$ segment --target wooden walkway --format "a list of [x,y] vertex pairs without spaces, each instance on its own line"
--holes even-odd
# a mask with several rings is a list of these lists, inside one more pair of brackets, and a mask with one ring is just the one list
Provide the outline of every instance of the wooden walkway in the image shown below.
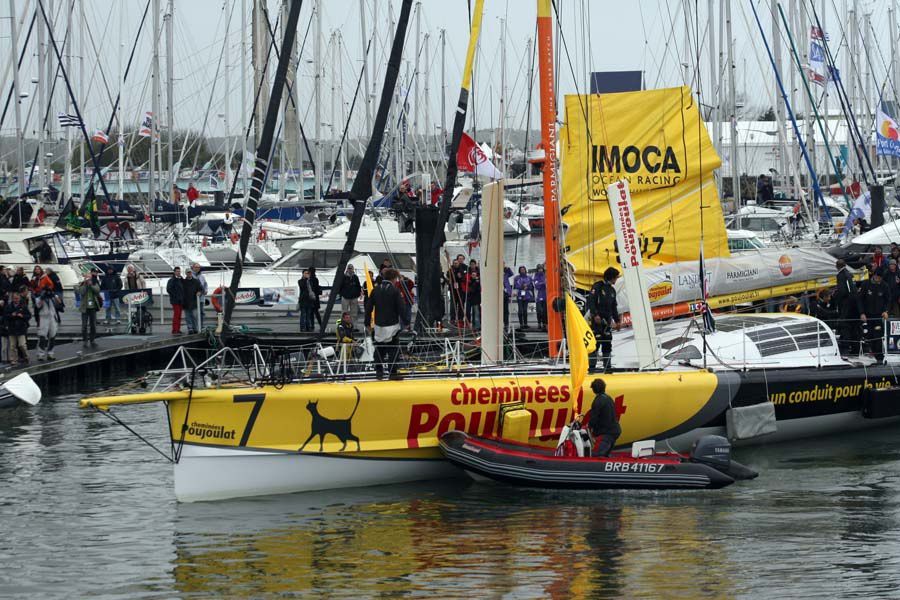
[[[137,358],[147,355],[161,352],[170,354],[177,347],[185,345],[202,345],[206,343],[207,335],[203,333],[187,335],[175,335],[167,332],[153,335],[110,335],[97,339],[96,347],[86,347],[80,341],[60,344],[54,348],[55,360],[37,360],[37,351],[33,349],[29,351],[30,364],[24,365],[10,365],[0,373],[0,382],[26,371],[37,380],[62,380],[65,375],[74,375],[73,383],[78,384],[82,383],[82,367],[104,363],[110,366],[130,366],[147,363]],[[108,369],[94,369],[94,373],[99,374]]]

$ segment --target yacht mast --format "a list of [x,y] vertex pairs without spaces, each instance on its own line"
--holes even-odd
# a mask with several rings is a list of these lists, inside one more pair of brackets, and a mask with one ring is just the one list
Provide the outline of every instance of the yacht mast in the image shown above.
[[[855,62],[858,55],[858,29],[857,25],[858,5],[857,0],[853,0],[853,8],[845,12],[849,21],[849,47],[846,56],[847,65],[846,65],[843,78],[850,81],[849,98],[849,110],[847,127],[852,133],[852,115],[857,114],[858,107],[857,94],[857,78],[854,72]],[[863,171],[863,166],[859,154],[859,140],[851,133],[850,138],[857,151],[852,154],[855,168],[853,169],[854,179],[858,178]]]
[[[900,63],[897,59],[897,4],[896,0],[891,0],[891,4],[888,21],[889,29],[893,33],[889,36],[890,40],[890,75],[893,91],[892,96],[896,98],[898,94],[897,93],[900,88],[900,70],[898,70]],[[900,117],[900,115],[894,114],[895,118]]]
[[447,91],[446,80],[446,29],[440,29],[441,41],[441,144],[440,146],[442,151],[447,144],[446,118],[446,95]]
[[[864,96],[861,103],[862,113],[864,120],[863,130],[864,134],[864,144],[863,151],[872,158],[876,167],[878,157],[874,154],[873,145],[874,138],[871,133],[876,113],[872,109],[875,96],[872,89],[872,82],[874,75],[871,68],[870,53],[870,41],[872,29],[871,24],[871,11],[864,14],[864,34],[860,36],[862,41],[862,60],[865,71],[863,91]],[[877,171],[873,171],[873,184],[878,184]],[[891,37],[897,34],[893,31]]]
[[[727,63],[730,124],[730,161],[734,208],[735,213],[740,215],[741,201],[741,190],[738,153],[737,112],[736,94],[737,78],[735,63],[735,47],[732,29],[732,0],[725,0],[725,11],[726,37],[728,45],[728,59]],[[740,227],[740,216],[738,216],[738,227]]]
[[[124,35],[124,19],[125,9],[124,5],[119,5],[119,36],[118,71],[118,93],[119,101],[116,106],[118,138],[116,142],[118,153],[117,159],[118,165],[118,188],[117,199],[121,201],[124,197],[124,139],[123,104],[124,76],[123,59],[125,52]],[[67,194],[71,196],[71,172],[67,169]],[[70,128],[67,128],[67,145],[71,153],[71,147]],[[71,67],[67,64],[67,70],[71,73]],[[67,106],[70,104],[67,99]]]
[[257,148],[253,177],[253,187],[246,202],[239,247],[230,285],[226,294],[223,321],[226,326],[230,323],[235,304],[235,295],[240,284],[244,261],[252,232],[259,200],[263,192],[262,187],[271,154],[277,119],[285,84],[286,77],[296,37],[297,26],[302,0],[291,0],[289,11],[284,27],[284,36],[270,96],[264,111],[265,119],[259,130],[260,136]]
[[[371,134],[372,120],[372,106],[371,97],[369,93],[369,73],[368,62],[369,58],[364,53],[363,58],[363,96],[365,101],[366,129]],[[365,48],[368,42],[367,38],[366,23],[366,0],[360,0],[359,6],[360,10],[361,47]]]
[[158,121],[160,113],[159,106],[159,79],[160,75],[158,42],[160,33],[160,24],[159,20],[160,8],[160,0],[152,0],[152,19],[153,29],[152,42],[151,93],[152,112],[149,142],[149,202],[151,207],[155,205],[156,193],[156,140],[158,128]]
[[[821,115],[824,120],[825,134],[825,139],[823,140],[827,145],[829,138],[833,140],[830,128],[829,89],[829,81],[831,77],[829,72],[824,86],[822,102],[823,108]],[[826,0],[822,0],[820,9],[822,33],[823,37],[827,26],[826,21],[827,17],[826,10]],[[814,15],[815,13],[814,6],[812,6]],[[812,23],[816,22],[815,16]],[[892,31],[896,31],[895,27]],[[893,41],[893,36],[890,37]],[[826,66],[826,73],[828,71]]]
[[[330,36],[329,45],[331,68],[330,81],[331,79],[330,94],[330,138],[329,142],[331,167],[327,181],[333,181],[335,172],[337,168],[338,138],[336,130],[337,122],[337,100],[338,90],[336,89],[337,79],[337,68],[336,63],[339,58],[337,55],[337,33],[334,29]],[[331,190],[325,190],[327,194]]]
[[25,180],[25,170],[24,143],[22,123],[21,106],[22,95],[19,78],[19,70],[17,65],[18,39],[18,28],[15,17],[16,13],[15,6],[15,0],[9,0],[11,49],[10,59],[12,66],[14,94],[14,107],[16,134],[16,139],[18,196],[22,197],[26,191]]
[[174,162],[174,137],[175,133],[174,120],[174,26],[173,20],[174,14],[174,0],[169,0],[167,13],[165,17],[166,25],[166,60],[167,78],[166,102],[167,114],[166,123],[168,132],[167,165],[168,176],[167,181],[168,198],[171,203],[174,199],[174,190],[177,183]]
[[371,55],[372,61],[372,78],[371,99],[373,104],[377,95],[377,87],[379,76],[379,65],[381,58],[379,51],[379,20],[378,0],[372,0],[373,28],[373,43]]
[[[473,6],[469,39],[456,110],[454,116],[452,134],[447,152],[447,165],[437,222],[435,226],[430,250],[424,270],[420,263],[419,274],[420,298],[427,299],[428,295],[437,296],[440,292],[440,251],[445,239],[444,229],[448,221],[458,170],[457,154],[465,126],[466,116],[469,103],[473,67],[483,16],[484,0],[476,0]],[[420,312],[427,328],[442,320],[444,312],[443,301],[423,308],[420,301]]]
[[424,158],[429,167],[429,173],[432,160],[430,149],[433,130],[431,117],[430,100],[430,75],[431,71],[430,54],[430,33],[425,33],[423,42],[424,48],[424,93],[423,97],[424,101],[424,121],[421,129],[423,132]]
[[413,142],[413,148],[417,149],[415,154],[419,164],[416,170],[420,173],[424,172],[421,153],[418,150],[417,140],[421,134],[420,129],[420,106],[422,102],[422,97],[420,94],[420,58],[422,50],[421,23],[422,2],[417,2],[415,7],[416,15],[416,34],[415,32],[416,46],[413,77],[414,89],[414,107],[413,120],[411,130],[411,135]]
[[562,322],[558,306],[562,301],[561,285],[562,281],[560,258],[560,215],[557,161],[556,101],[554,75],[553,44],[553,32],[551,12],[551,0],[537,0],[537,18],[542,140],[545,151],[545,159],[543,165],[543,190],[545,222],[544,238],[545,244],[545,269],[548,274],[547,281],[548,331],[549,353],[551,357],[557,357],[563,334]]
[[[806,143],[817,178],[819,173],[816,158],[815,126],[816,112],[808,94],[803,94],[804,115],[806,127]],[[801,8],[798,12],[800,39],[806,40],[810,29],[806,11]],[[813,186],[811,179],[806,189],[811,193],[807,196],[809,208],[813,215],[818,215],[819,206],[814,202]],[[808,64],[809,43],[803,43],[802,48],[802,64]],[[800,73],[801,84],[805,82],[806,74]],[[817,230],[818,224],[812,225]],[[816,224],[819,218],[815,217]],[[823,142],[828,143],[826,138]]]
[[[65,166],[64,183],[64,205],[72,196],[72,178],[71,159],[72,151],[71,128],[65,127],[66,145]],[[73,19],[73,10],[66,10],[67,19],[66,22],[66,48],[65,65],[68,73],[72,73],[72,47],[74,38]],[[70,115],[71,109],[71,101],[65,93],[64,104],[65,113]],[[121,46],[121,13],[124,11],[120,9],[120,32],[119,37]],[[119,68],[121,73],[121,56],[122,52],[120,48]]]
[[505,137],[506,123],[507,72],[506,35],[506,19],[500,18],[500,25],[501,65],[501,84],[499,108],[499,145],[500,149],[499,164],[499,169],[502,173],[506,173],[505,155],[506,143]]
[[[45,117],[47,113],[47,85],[49,81],[46,75],[47,71],[47,51],[48,45],[46,41],[45,25],[42,23],[38,25],[38,75],[37,79],[38,95],[38,112],[37,119],[38,141],[38,171],[35,183],[41,194],[46,193],[46,165],[45,144],[46,140]],[[33,179],[34,170],[32,166],[31,172]]]
[[[702,91],[704,98],[708,99],[709,104],[708,111],[708,119],[712,125],[713,139],[718,151],[722,151],[719,145],[719,139],[721,126],[720,107],[718,100],[720,98],[718,80],[716,43],[715,32],[715,7],[714,0],[707,0],[707,22],[709,43],[708,50],[710,75],[708,81],[708,94]],[[715,183],[720,190],[720,182],[718,176]]]
[[[231,83],[230,79],[231,63],[231,54],[230,46],[227,42],[223,45],[224,59],[223,79],[224,89],[223,123],[224,133],[224,146],[225,180],[222,186],[225,190],[230,190],[232,178],[231,171],[232,153],[233,155],[232,147],[230,121],[230,113]],[[224,37],[227,41],[230,35],[230,30],[231,16],[225,19],[225,30]]]
[[[247,21],[248,11],[247,0],[241,0],[241,31],[240,52],[241,70],[240,109],[241,128],[240,132],[242,153],[241,158],[242,184],[242,195],[245,201],[249,190],[247,177],[250,165],[246,164],[248,148],[247,141],[247,76],[248,68]],[[230,204],[231,199],[227,198],[226,203]]]
[[[779,98],[777,86],[776,88],[775,99],[775,113],[777,125],[777,137],[780,149],[779,151],[778,172],[779,178],[782,178],[782,182],[787,173],[787,161],[786,152],[789,147],[785,129],[785,113],[784,102]],[[782,54],[781,45],[781,34],[779,20],[773,17],[772,22],[772,51],[774,59],[774,68],[777,79],[781,77],[783,72],[781,58]],[[778,0],[771,0],[771,14],[776,15],[778,11]]]
[[[252,52],[254,79],[251,97],[255,99],[254,114],[254,139],[255,145],[259,144],[263,123],[265,119],[265,111],[269,98],[269,87],[267,79],[267,61],[270,54],[269,43],[270,39],[265,8],[267,0],[253,0],[252,39]],[[267,155],[264,159],[268,161],[271,157]]]
[[317,202],[322,200],[322,179],[324,164],[321,130],[322,114],[321,108],[322,40],[322,0],[315,0],[314,11],[315,23],[314,40],[315,38],[314,61],[315,76],[314,82],[315,148],[316,152],[314,182],[314,197]]
[[[338,74],[338,100],[340,107],[340,119],[341,127],[344,127],[347,121],[346,112],[346,105],[343,96],[343,69],[342,65],[343,49],[342,33],[339,29],[337,32],[337,64],[336,66]],[[341,192],[347,191],[346,154],[346,142],[341,135],[339,139],[339,147],[338,151],[340,158],[340,188]]]
[[[789,0],[788,11],[789,18],[785,26],[787,37],[791,37],[791,29],[796,30],[797,20],[797,9],[796,0]],[[790,100],[792,108],[798,106],[796,97],[797,89],[797,70],[790,67],[790,60],[788,60],[790,81]],[[803,140],[795,138],[794,142],[789,145],[790,153],[791,168],[798,166],[800,162],[799,148]],[[801,202],[806,208],[807,204],[803,199],[801,181],[798,168],[798,174],[793,179],[794,196],[797,202]],[[777,18],[773,12],[773,19]],[[790,52],[788,56],[790,59]]]
[[[85,77],[87,72],[85,64],[86,46],[86,22],[84,10],[84,0],[77,0],[79,13],[77,29],[79,33],[78,39],[79,41],[78,51],[79,67],[79,81],[78,92],[86,102],[89,95],[85,81]],[[79,147],[79,181],[81,190],[79,195],[83,201],[85,195],[87,191],[85,186],[86,142],[80,140]],[[74,107],[74,99],[72,103]]]

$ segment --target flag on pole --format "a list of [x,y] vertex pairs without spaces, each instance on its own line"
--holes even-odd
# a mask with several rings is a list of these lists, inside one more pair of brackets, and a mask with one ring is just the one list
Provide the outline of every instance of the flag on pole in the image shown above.
[[152,111],[146,111],[143,119],[138,134],[141,137],[149,137],[152,135],[153,115]]
[[92,137],[92,141],[97,142],[101,144],[108,144],[109,140],[108,136],[101,130],[99,129],[95,131]]
[[581,411],[580,401],[582,396],[579,392],[582,388],[584,380],[588,372],[589,362],[589,355],[596,350],[596,339],[588,324],[571,295],[567,293],[565,317],[566,327],[566,334],[569,350],[571,386],[571,392],[576,399],[575,411],[579,415]]
[[58,121],[60,127],[81,127],[81,122],[78,116],[62,113],[58,113]]
[[458,167],[461,171],[484,176],[494,180],[503,178],[504,176],[488,158],[484,152],[475,142],[472,138],[463,132],[460,142],[457,154],[457,161]]
[[709,293],[708,280],[705,271],[705,265],[702,242],[700,246],[699,263],[699,277],[701,289],[701,301],[700,308],[703,320],[703,325],[707,333],[712,333],[716,331],[714,318],[708,304]]
[[900,130],[896,121],[884,111],[884,106],[880,103],[877,114],[876,141],[876,154],[880,156],[900,156]]
[[831,72],[826,63],[825,43],[827,37],[820,28],[813,26],[810,30],[810,41],[808,61],[808,77],[810,82],[824,87],[830,79]]
[[[371,298],[373,291],[374,287],[370,272],[367,265],[364,265],[364,270],[366,289],[366,298]],[[375,313],[373,307],[372,316],[371,316],[373,327],[374,325],[374,321]]]

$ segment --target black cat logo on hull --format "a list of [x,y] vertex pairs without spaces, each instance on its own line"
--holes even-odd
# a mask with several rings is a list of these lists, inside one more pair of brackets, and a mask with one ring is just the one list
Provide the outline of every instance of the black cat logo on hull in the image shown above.
[[303,451],[306,446],[315,436],[319,436],[320,442],[319,452],[323,452],[323,445],[324,437],[329,434],[333,435],[342,441],[343,445],[340,451],[344,451],[348,440],[356,442],[358,452],[360,449],[360,440],[351,432],[352,419],[360,403],[360,391],[354,386],[357,398],[355,407],[348,418],[344,419],[332,419],[324,417],[318,412],[318,401],[308,401],[306,408],[310,413],[312,417],[310,436],[298,450]]

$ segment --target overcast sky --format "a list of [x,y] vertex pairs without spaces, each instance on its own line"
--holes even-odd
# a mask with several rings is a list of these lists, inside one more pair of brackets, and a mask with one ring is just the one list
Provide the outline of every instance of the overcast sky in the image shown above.
[[[684,84],[685,20],[682,0],[559,0],[565,47],[556,49],[560,54],[559,90],[563,93],[584,91],[589,71],[633,69],[643,70],[648,88]],[[241,121],[241,6],[253,0],[176,0],[174,18],[175,128],[205,129],[209,135],[222,135],[227,111],[231,133],[238,133]],[[501,76],[501,18],[506,20],[506,42],[509,127],[523,128],[526,120],[528,63],[526,41],[534,36],[536,7],[534,0],[487,0],[475,84],[474,122],[481,131],[498,122]],[[83,85],[77,67],[71,75],[90,128],[105,125],[118,84],[120,57],[126,58],[137,32],[146,0],[84,0],[85,19],[90,36],[86,43]],[[442,28],[446,37],[446,121],[451,124],[468,35],[468,0],[425,0],[420,3],[422,35],[429,34],[430,57],[420,57],[420,128],[425,131],[425,103],[429,105],[432,128],[441,124],[441,57],[439,43]],[[341,126],[341,104],[348,110],[361,64],[360,0],[329,0],[323,3],[323,122],[330,125],[333,97],[338,133]],[[733,21],[739,90],[753,106],[769,106],[776,86],[750,6],[758,6],[767,36],[771,36],[770,1],[734,0]],[[135,126],[143,110],[150,109],[151,20],[148,16],[132,70],[123,89],[125,125]],[[310,136],[314,128],[312,106],[314,38],[310,24],[313,0],[304,0],[300,19],[298,44],[304,41],[298,86],[303,123]],[[873,13],[870,58],[877,81],[883,81],[890,48],[887,10],[892,0],[858,1],[860,14]],[[392,3],[394,18],[399,12],[400,0],[364,0],[369,35],[377,28],[377,42],[369,64],[378,64],[379,91],[392,35],[388,7]],[[707,0],[688,0],[692,12],[699,5],[700,86],[692,72],[690,83],[705,104],[712,102]],[[814,0],[819,11],[824,4],[826,25],[835,53],[849,20],[843,8],[849,0]],[[33,79],[37,77],[36,38],[34,34],[20,75],[23,88],[33,94],[22,106],[30,114],[29,129],[33,131],[38,109],[29,105],[36,96]],[[412,80],[416,51],[415,8],[404,55],[403,86],[416,88]],[[55,34],[60,42],[65,35],[64,0],[42,0],[56,15]],[[9,60],[8,2],[0,7],[4,21],[0,61],[5,69]],[[364,111],[361,104],[354,114],[350,135],[364,134]],[[344,44],[339,60],[333,59],[332,33],[338,31]],[[17,0],[17,10],[35,6],[38,0]],[[12,133],[12,111],[3,123],[3,135]],[[719,18],[717,9],[713,26],[717,49],[719,45]],[[30,18],[30,11],[18,36],[22,45]],[[167,48],[164,33],[161,40],[163,75]],[[281,1],[269,0],[274,19]],[[538,99],[535,93],[532,120],[537,118]],[[690,40],[691,54],[697,54],[696,40]],[[60,86],[55,97],[60,107],[63,91]],[[428,97],[424,93],[426,80],[431,88]],[[332,94],[333,70],[338,74]],[[322,137],[331,135],[326,124]],[[220,56],[223,63],[216,78]],[[791,2],[784,1],[786,14]],[[4,87],[12,82],[7,74]]]

